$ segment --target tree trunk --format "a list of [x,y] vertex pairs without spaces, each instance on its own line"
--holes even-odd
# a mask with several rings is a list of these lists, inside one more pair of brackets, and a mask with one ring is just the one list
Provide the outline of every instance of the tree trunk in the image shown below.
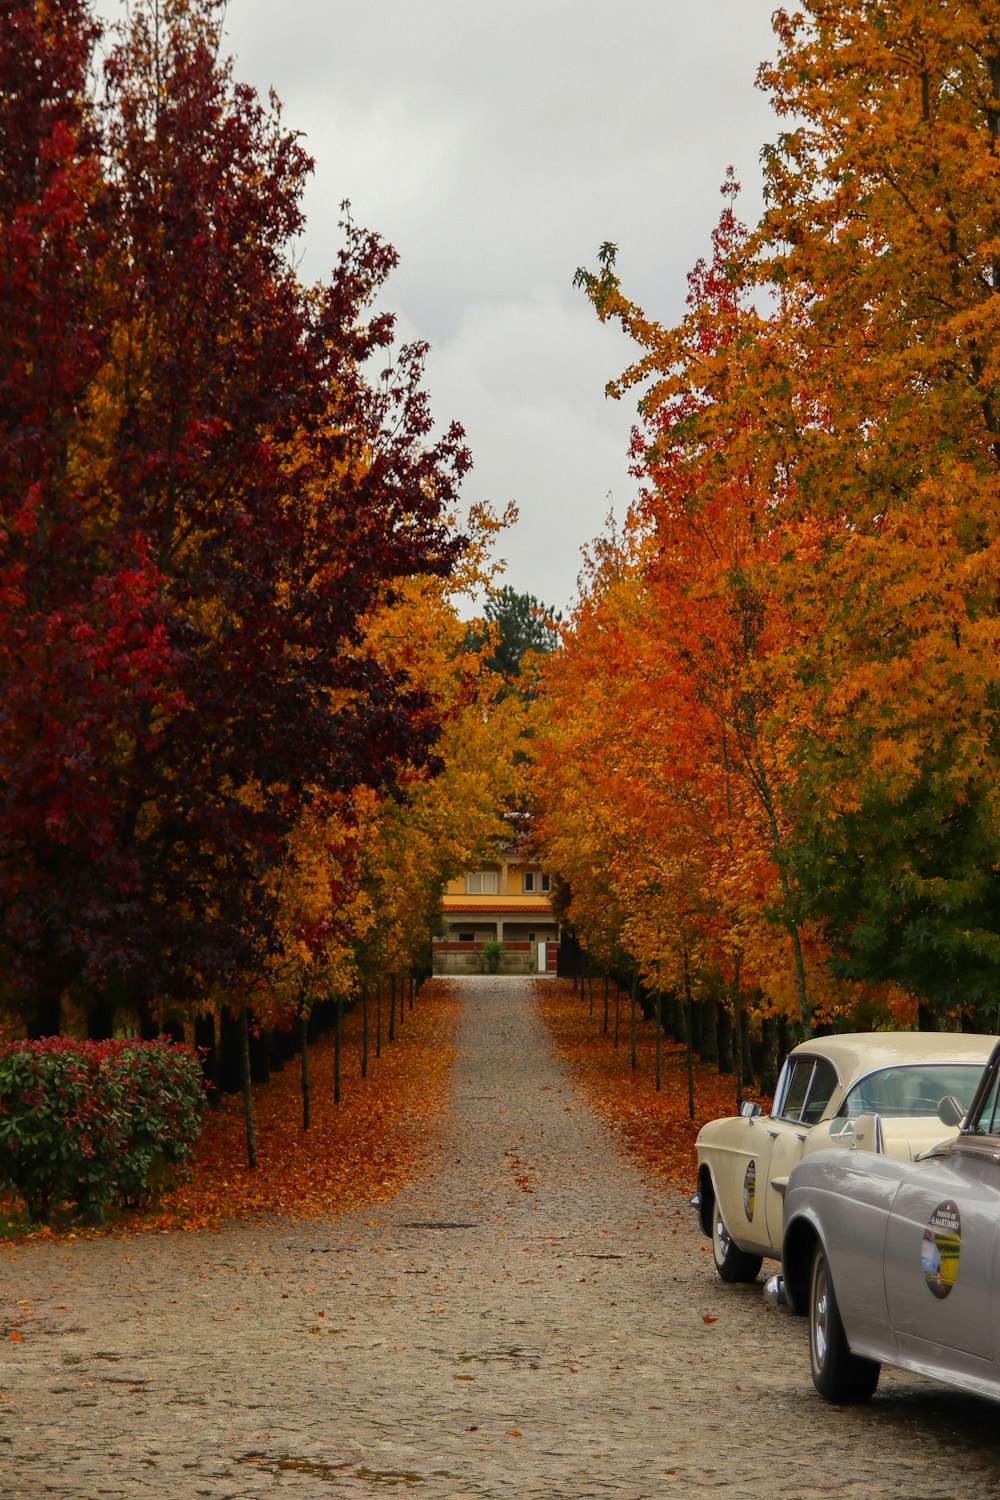
[[658,1093],[661,1089],[661,1062],[662,1046],[661,1042],[662,1032],[662,1000],[661,991],[658,986],[655,995],[655,1013],[656,1035],[655,1060],[655,1086]]
[[778,1027],[775,1017],[767,1017],[762,1022],[761,1092],[773,1096],[777,1079],[777,1049]]
[[736,1110],[739,1115],[743,1101],[744,1063],[743,1052],[743,1005],[740,981],[741,967],[741,958],[738,953],[734,959],[734,974],[731,993],[733,1013],[732,1037],[733,1060],[736,1090]]
[[719,1074],[730,1074],[734,1071],[733,1062],[733,1035],[732,1018],[726,1004],[718,1004],[717,1009],[717,1027],[718,1035],[717,1058],[717,1066]]
[[382,976],[379,975],[376,982],[376,1044],[375,1055],[377,1060],[381,1054],[381,1040],[382,1026],[381,1022],[382,1014]]
[[391,1044],[395,1039],[396,986],[396,977],[394,973],[390,976],[390,1000],[389,1023],[388,1039]]
[[716,999],[706,999],[701,1002],[702,1012],[702,1022],[700,1036],[700,1055],[703,1062],[710,1065],[718,1064],[718,1030],[717,1019],[718,1005]]
[[686,1001],[681,998],[675,998],[672,1003],[672,1029],[675,1040],[686,1046],[691,1039],[689,1022],[686,1012]]
[[251,1077],[249,1019],[248,1007],[245,1003],[241,1008],[239,1018],[242,1083],[245,1113],[248,1166],[254,1170],[257,1165],[256,1138]]
[[692,1004],[688,1005],[685,998],[685,1010],[688,1021],[688,1030],[692,1051],[700,1055],[701,1048],[702,1012],[701,1004],[694,1005],[692,996]]
[[620,1032],[620,1001],[621,991],[619,982],[616,976],[615,987],[614,1031],[614,1046],[616,1050],[619,1046]]
[[363,1079],[367,1078],[368,1062],[369,1022],[368,995],[368,988],[366,980],[361,986],[362,1010],[362,1042],[361,1075]]
[[342,1052],[342,1025],[343,997],[338,995],[335,1004],[334,1039],[334,1103],[339,1104],[341,1100]]
[[740,1020],[741,1024],[741,1031],[743,1070],[743,1079],[745,1083],[753,1087],[755,1082],[750,1034],[749,1016],[744,1006],[741,1012]]
[[687,1065],[689,1108],[689,1118],[694,1120],[695,1114],[694,1075],[693,1070],[693,1044],[692,1040],[693,1024],[693,1000],[691,991],[687,952],[685,950],[684,959],[684,985],[687,1020],[688,1041],[687,1046]]
[[632,1070],[636,1070],[637,1064],[636,1041],[636,1013],[638,993],[638,974],[633,976],[630,994],[630,1065]]
[[806,985],[805,969],[798,924],[793,923],[791,929],[791,937],[795,967],[797,990],[801,1025],[804,1041],[812,1035]]
[[603,976],[603,1033],[606,1035],[609,1029],[609,978],[606,971]]
[[304,1009],[300,1008],[299,1025],[301,1056],[301,1077],[303,1120],[303,1129],[308,1130],[311,1125],[311,1100],[309,1066],[308,1020]]
[[207,1082],[214,1086],[213,1093],[217,1091],[219,1081],[218,1070],[219,1065],[216,1018],[214,1013],[201,1013],[196,1019],[194,1044],[202,1056],[202,1071]]

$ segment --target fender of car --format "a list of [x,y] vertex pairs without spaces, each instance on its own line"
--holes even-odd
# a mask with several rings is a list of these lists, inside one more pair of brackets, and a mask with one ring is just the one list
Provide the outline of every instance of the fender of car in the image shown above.
[[[813,1151],[833,1149],[852,1152],[865,1147],[859,1132],[866,1120],[878,1115],[884,1154],[907,1161],[955,1135],[996,1039],[990,1035],[958,1033],[876,1032],[843,1034],[804,1042],[791,1051],[781,1070],[770,1115],[751,1104],[738,1116],[708,1122],[697,1136],[698,1188],[696,1198],[702,1230],[712,1239],[716,1267],[725,1281],[754,1281],[765,1258],[778,1259],[781,1255],[784,1196],[792,1167]],[[942,1100],[952,1101],[942,1116]]]
[[835,1402],[864,1400],[874,1392],[881,1364],[888,1362],[1000,1401],[1000,1043],[983,1073],[960,1132],[913,1161],[866,1148],[849,1153],[835,1147],[811,1154],[792,1170],[785,1197],[782,1263],[786,1299],[793,1311],[809,1314],[811,1371],[817,1391]]

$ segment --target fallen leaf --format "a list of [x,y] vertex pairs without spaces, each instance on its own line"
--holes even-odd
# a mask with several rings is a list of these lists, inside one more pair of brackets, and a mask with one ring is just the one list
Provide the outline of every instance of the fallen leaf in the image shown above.
[[[549,1030],[557,1052],[588,1095],[591,1104],[647,1168],[660,1179],[689,1193],[696,1179],[695,1137],[705,1121],[734,1114],[735,1094],[732,1076],[720,1075],[712,1065],[694,1063],[695,1118],[689,1119],[686,1045],[661,1037],[662,1089],[655,1090],[656,1023],[654,1018],[637,1017],[638,1069],[632,1070],[629,1046],[615,1048],[612,1036],[602,1033],[601,1021],[581,1007],[571,980],[547,980],[535,986],[536,1004]],[[753,1094],[768,1109],[769,1097]],[[700,1247],[710,1254],[710,1245]]]
[[[363,1084],[360,1079],[364,1019],[360,1005],[344,1016],[342,1027],[343,1098],[334,1108],[334,1039],[331,1033],[317,1039],[309,1049],[313,1084],[313,1116],[307,1142],[303,1136],[301,1091],[296,1070],[288,1067],[254,1088],[259,1163],[253,1172],[245,1166],[245,1123],[241,1095],[223,1095],[205,1118],[190,1182],[178,1185],[151,1210],[117,1220],[104,1231],[88,1229],[82,1236],[218,1229],[225,1220],[281,1216],[283,1223],[336,1212],[367,1210],[372,1230],[383,1227],[374,1210],[408,1181],[429,1145],[424,1123],[440,1115],[446,1106],[461,1004],[445,982],[432,979],[423,985],[406,1025],[391,1046],[384,1044],[378,1066]],[[64,1236],[47,1228],[30,1232],[30,1238],[77,1238],[76,1230]],[[0,1194],[0,1209],[9,1195]]]

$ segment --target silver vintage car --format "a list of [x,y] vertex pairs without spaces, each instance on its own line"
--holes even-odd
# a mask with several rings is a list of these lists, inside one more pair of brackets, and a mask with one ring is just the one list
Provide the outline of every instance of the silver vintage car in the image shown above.
[[826,1150],[806,1158],[791,1172],[786,1193],[782,1253],[785,1295],[792,1311],[808,1313],[812,1377],[819,1394],[839,1403],[866,1400],[875,1390],[882,1362],[925,1374],[984,1396],[1000,1399],[1000,1044],[996,1044],[959,1134],[911,1161],[888,1156],[882,1150],[877,1116],[869,1144],[875,1149]]
[[803,1043],[791,1050],[779,1077],[770,1115],[763,1115],[756,1104],[745,1105],[743,1114],[706,1123],[697,1137],[698,1189],[695,1198],[703,1231],[711,1237],[718,1274],[729,1283],[755,1280],[765,1257],[777,1259],[781,1256],[784,1193],[791,1170],[805,1155],[834,1145],[846,1149],[863,1145],[877,1115],[884,1154],[907,1160],[952,1135],[969,1105],[996,1037],[979,1034],[900,1032],[840,1034]]

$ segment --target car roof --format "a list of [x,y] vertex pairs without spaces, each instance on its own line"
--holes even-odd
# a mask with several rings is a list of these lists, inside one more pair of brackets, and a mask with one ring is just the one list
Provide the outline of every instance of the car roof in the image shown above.
[[814,1039],[798,1044],[788,1056],[794,1058],[799,1056],[824,1057],[832,1063],[843,1085],[874,1070],[897,1065],[928,1063],[977,1063],[984,1067],[997,1041],[996,1035],[958,1032],[921,1032],[895,1031],[846,1033]]

